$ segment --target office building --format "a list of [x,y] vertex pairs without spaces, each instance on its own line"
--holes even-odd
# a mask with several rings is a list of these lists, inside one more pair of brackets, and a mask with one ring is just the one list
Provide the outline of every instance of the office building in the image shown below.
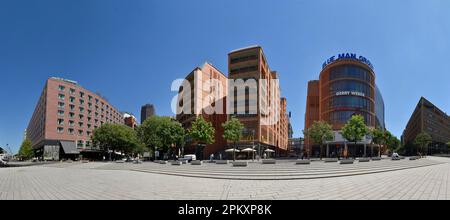
[[185,129],[189,129],[194,121],[199,117],[203,117],[206,121],[211,123],[215,130],[215,143],[209,144],[201,148],[193,141],[184,148],[185,154],[194,153],[200,158],[207,158],[211,154],[217,154],[223,152],[226,148],[227,142],[224,140],[223,135],[224,130],[222,124],[226,122],[228,117],[226,113],[225,105],[227,93],[227,77],[219,70],[211,64],[206,62],[201,67],[197,67],[188,74],[185,82],[188,84],[183,84],[180,88],[179,92],[178,107],[176,120],[180,122]]
[[154,105],[151,104],[147,104],[141,107],[141,124],[143,124],[146,119],[150,117],[155,115],[156,114]]
[[414,141],[417,135],[423,132],[428,133],[432,138],[432,143],[427,147],[428,151],[428,155],[444,153],[448,153],[448,148],[446,145],[450,140],[450,118],[447,114],[425,98],[421,97],[414,111],[411,116],[404,131],[402,137],[402,142],[405,146],[406,153],[410,155],[415,155],[417,152],[417,146],[414,146]]
[[236,80],[242,79],[249,84],[256,81],[256,91],[252,92],[250,88],[246,89],[246,95],[237,94],[238,89],[233,89],[230,84],[229,96],[234,98],[234,103],[229,102],[232,106],[230,113],[238,118],[244,124],[246,132],[243,139],[238,143],[241,148],[252,147],[256,147],[260,156],[265,149],[270,149],[275,151],[275,155],[286,155],[287,151],[288,128],[286,114],[286,99],[282,100],[280,96],[279,75],[276,71],[271,70],[267,61],[262,47],[258,46],[251,46],[229,52],[228,57],[229,79]]
[[[347,53],[332,57],[324,63],[318,80],[313,80],[308,82],[308,91],[306,103],[305,124],[305,130],[311,127],[314,121],[324,121],[330,124],[334,132],[334,139],[328,145],[324,156],[338,155],[342,154],[345,143],[347,142],[349,154],[351,156],[374,156],[378,154],[378,148],[368,147],[371,141],[367,135],[363,140],[355,144],[349,143],[343,138],[340,132],[342,128],[354,114],[363,116],[366,125],[370,128],[376,128],[385,129],[384,116],[384,102],[380,92],[375,83],[376,76],[372,65],[369,60],[361,56],[357,57],[356,54],[351,54]],[[310,156],[319,156],[320,147],[305,137],[305,148]]]

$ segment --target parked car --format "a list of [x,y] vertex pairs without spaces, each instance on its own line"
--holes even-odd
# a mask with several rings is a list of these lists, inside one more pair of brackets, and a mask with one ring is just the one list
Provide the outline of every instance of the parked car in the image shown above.
[[196,155],[192,154],[188,154],[190,155],[185,155],[184,158],[185,159],[189,160],[187,161],[190,162],[194,160],[196,160]]

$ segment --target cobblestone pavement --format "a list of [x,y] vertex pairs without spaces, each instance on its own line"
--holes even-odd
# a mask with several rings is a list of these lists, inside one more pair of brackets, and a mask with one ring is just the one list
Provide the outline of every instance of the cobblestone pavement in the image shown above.
[[0,200],[42,199],[47,200],[75,200],[122,199],[126,200],[145,199],[208,200],[212,199],[251,200],[298,199],[331,199],[335,200],[362,199],[450,199],[450,159],[444,158],[430,157],[426,160],[441,162],[436,165],[393,171],[362,175],[327,178],[291,180],[229,180],[175,176],[123,170],[109,170],[101,169],[106,163],[90,163],[84,164],[78,163],[68,164],[64,163],[41,166],[14,168],[0,168]]

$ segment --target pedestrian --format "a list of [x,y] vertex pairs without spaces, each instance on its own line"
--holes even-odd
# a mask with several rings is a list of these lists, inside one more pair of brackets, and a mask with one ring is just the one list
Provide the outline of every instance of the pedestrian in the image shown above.
[[265,152],[263,155],[264,159],[267,159],[267,154]]
[[210,162],[212,162],[214,158],[214,154],[211,154],[210,157]]
[[220,160],[222,160],[222,153],[220,153],[219,156]]

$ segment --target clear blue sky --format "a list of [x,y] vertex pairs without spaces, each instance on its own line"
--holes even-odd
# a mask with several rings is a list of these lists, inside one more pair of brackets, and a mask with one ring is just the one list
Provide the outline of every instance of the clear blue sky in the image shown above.
[[141,104],[154,103],[159,115],[171,115],[170,102],[175,93],[170,91],[171,82],[177,78],[182,78],[195,67],[207,60],[226,73],[227,69],[227,53],[233,49],[256,44],[263,46],[270,66],[280,74],[282,93],[288,99],[288,110],[292,111],[295,136],[300,136],[304,125],[305,100],[307,81],[318,77],[323,62],[330,56],[343,52],[353,52],[369,58],[375,67],[377,83],[385,99],[387,128],[399,137],[419,99],[422,95],[446,112],[450,111],[450,1],[446,0],[367,0],[313,1],[309,0],[275,1],[238,0],[228,1],[132,0],[42,0],[38,1],[12,0],[1,0],[0,5],[0,146],[10,145],[13,151],[17,150],[46,79],[52,75],[75,80],[89,90],[102,92],[118,109],[139,115]]

